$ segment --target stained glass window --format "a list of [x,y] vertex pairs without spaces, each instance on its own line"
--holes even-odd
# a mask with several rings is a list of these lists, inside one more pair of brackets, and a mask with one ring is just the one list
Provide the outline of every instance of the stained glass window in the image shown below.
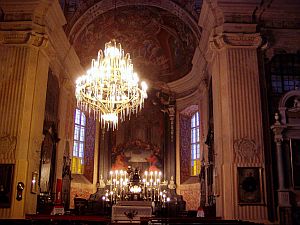
[[86,118],[83,112],[82,113],[79,109],[75,109],[75,118],[74,137],[73,153],[72,162],[72,172],[74,173],[81,174],[83,173],[84,155],[85,138],[85,134]]
[[199,112],[195,112],[197,113],[194,113],[191,119],[191,175],[194,176],[198,175],[200,171],[200,119]]

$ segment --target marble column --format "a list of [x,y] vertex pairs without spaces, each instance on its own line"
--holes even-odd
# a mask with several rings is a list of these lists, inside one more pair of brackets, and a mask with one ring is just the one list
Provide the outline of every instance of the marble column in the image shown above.
[[240,219],[256,221],[267,221],[267,208],[264,202],[264,189],[260,188],[260,201],[253,205],[249,204],[245,205],[241,205],[238,193],[240,189],[238,182],[238,167],[258,167],[262,174],[261,183],[264,183],[264,158],[263,129],[261,113],[261,101],[259,77],[260,75],[258,61],[258,49],[261,45],[262,39],[259,33],[256,33],[256,24],[224,24],[214,29],[210,38],[210,46],[214,55],[211,63],[212,73],[213,108],[214,126],[214,144],[216,157],[217,181],[220,188],[219,195],[216,200],[217,215],[225,219]]
[[278,114],[276,114],[275,117],[276,121],[274,125],[271,128],[274,134],[274,140],[276,144],[276,155],[277,163],[278,183],[278,206],[281,207],[291,207],[290,200],[290,193],[286,187],[285,186],[285,179],[286,179],[284,171],[284,167],[283,152],[282,145],[283,137],[282,133],[286,128],[287,126],[280,123],[278,119]]
[[[65,157],[70,159],[72,156],[72,149],[69,147],[72,146],[73,138],[74,115],[75,107],[76,103],[74,94],[75,90],[74,89],[74,85],[70,79],[65,78],[60,81],[59,103],[58,110],[58,119],[59,123],[58,126],[58,132],[60,140],[57,145],[56,157],[55,178],[55,184],[59,178],[61,181],[63,177],[64,156]],[[60,191],[55,189],[56,197],[56,202],[61,202],[61,195]]]
[[168,107],[169,127],[168,141],[167,148],[167,160],[165,160],[166,164],[165,166],[166,168],[166,175],[165,173],[166,179],[170,179],[171,176],[175,177],[175,181],[176,179],[176,159],[175,144],[176,146],[175,139],[175,117],[176,113],[175,106],[171,105]]

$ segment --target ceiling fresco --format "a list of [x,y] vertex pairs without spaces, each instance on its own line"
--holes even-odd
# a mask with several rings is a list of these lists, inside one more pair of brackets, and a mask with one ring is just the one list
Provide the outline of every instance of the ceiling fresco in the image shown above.
[[81,63],[85,68],[89,67],[92,58],[96,58],[99,49],[104,49],[105,43],[114,38],[121,43],[126,53],[130,53],[133,63],[135,71],[139,74],[140,78],[151,81],[172,82],[184,76],[191,70],[192,66],[191,62],[195,51],[197,41],[193,33],[185,23],[176,16],[165,10],[154,7],[146,6],[127,6],[111,10],[99,15],[79,33],[73,43],[73,45],[81,61]]

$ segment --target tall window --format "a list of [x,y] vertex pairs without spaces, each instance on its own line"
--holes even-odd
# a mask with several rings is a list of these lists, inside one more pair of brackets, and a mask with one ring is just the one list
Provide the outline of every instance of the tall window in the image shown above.
[[300,56],[298,53],[297,55],[293,54],[281,54],[274,56],[272,60],[271,71],[271,75],[272,89],[273,95],[279,95],[281,96],[282,94],[295,89],[297,86],[299,89],[300,83]]
[[193,114],[191,121],[191,175],[194,176],[198,175],[200,171],[200,133],[199,112],[197,112]]
[[79,109],[75,109],[75,118],[74,137],[73,153],[72,162],[72,172],[74,173],[83,174],[84,154],[85,138],[85,134],[86,118],[83,112],[82,113]]

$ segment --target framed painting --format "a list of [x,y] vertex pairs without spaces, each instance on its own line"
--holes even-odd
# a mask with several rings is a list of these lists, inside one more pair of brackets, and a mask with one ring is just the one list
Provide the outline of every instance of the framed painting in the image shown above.
[[261,168],[257,167],[238,167],[237,169],[238,183],[238,203],[241,204],[263,204],[263,196]]
[[11,205],[12,189],[13,178],[14,166],[13,164],[0,164],[0,208],[10,208]]

